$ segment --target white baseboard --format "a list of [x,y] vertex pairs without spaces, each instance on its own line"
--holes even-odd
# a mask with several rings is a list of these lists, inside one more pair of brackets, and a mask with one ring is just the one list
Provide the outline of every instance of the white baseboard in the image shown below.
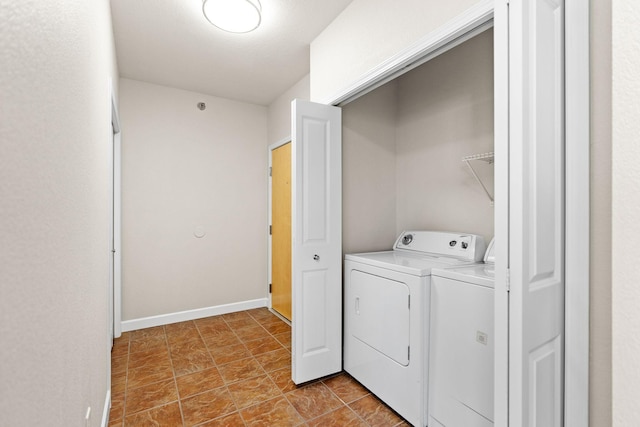
[[193,320],[201,318],[224,314],[256,308],[267,307],[267,298],[261,298],[247,301],[203,308],[171,313],[124,321],[121,324],[121,330],[124,332],[185,321]]
[[111,391],[107,390],[103,412],[101,424],[101,427],[108,427],[110,409],[111,407]]

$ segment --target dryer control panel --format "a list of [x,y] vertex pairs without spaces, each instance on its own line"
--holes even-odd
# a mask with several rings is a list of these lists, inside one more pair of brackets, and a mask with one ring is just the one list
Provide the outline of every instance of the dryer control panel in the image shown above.
[[440,256],[451,257],[472,262],[482,261],[486,246],[483,236],[472,234],[430,231],[404,231],[398,238],[394,246],[394,250],[414,253],[418,255],[423,254],[427,256]]

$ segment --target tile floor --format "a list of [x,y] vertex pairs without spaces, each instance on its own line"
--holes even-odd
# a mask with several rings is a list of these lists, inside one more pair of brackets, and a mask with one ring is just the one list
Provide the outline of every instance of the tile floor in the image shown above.
[[138,426],[296,426],[377,427],[410,426],[406,422],[347,374],[343,373],[297,387],[291,380],[290,327],[266,309],[262,308],[130,332],[115,340],[112,352],[112,404],[109,427]]

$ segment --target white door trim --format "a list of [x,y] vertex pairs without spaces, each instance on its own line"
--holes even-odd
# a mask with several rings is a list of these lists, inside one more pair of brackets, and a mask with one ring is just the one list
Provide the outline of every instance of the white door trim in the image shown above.
[[[286,144],[291,142],[291,136],[290,136],[268,146],[268,185],[267,194],[268,218],[267,223],[269,228],[272,224],[272,177],[270,172],[272,167],[272,155],[274,150]],[[268,298],[267,307],[271,310],[273,310],[272,303],[272,295],[269,291],[269,286],[272,282],[272,236],[268,229],[267,232],[267,262],[268,264],[267,269],[268,275],[267,290]],[[287,323],[291,323],[289,321],[280,316],[278,316]]]
[[122,288],[121,273],[122,269],[121,246],[121,146],[121,128],[118,109],[112,84],[110,89],[111,113],[111,120],[113,136],[112,149],[112,169],[113,177],[112,184],[113,204],[112,208],[113,216],[113,235],[114,249],[113,282],[113,329],[114,337],[120,337],[122,333]]
[[[566,82],[566,154],[567,164],[566,187],[568,196],[566,200],[566,306],[566,329],[565,360],[570,361],[571,369],[565,369],[565,427],[580,427],[588,425],[589,395],[589,226],[590,156],[589,139],[589,15],[588,4],[581,0],[566,0]],[[462,35],[479,28],[486,29],[508,9],[508,0],[482,1],[434,32],[427,35],[414,44],[359,78],[346,88],[323,102],[332,105],[346,104],[400,75],[404,67],[408,70],[447,50],[446,40],[455,43],[455,37],[447,37],[453,34]],[[506,29],[494,29],[494,43],[508,45]],[[496,179],[496,196],[508,190],[508,182],[500,186]],[[500,158],[507,158],[509,152],[499,153],[496,145],[496,165]],[[497,411],[495,426],[506,426],[506,416],[503,423]],[[506,236],[502,236],[496,227],[496,241],[506,241]],[[506,384],[507,378],[496,377],[496,391],[501,382]],[[496,246],[498,260],[500,252],[508,253],[508,248]],[[500,408],[507,410],[509,401],[505,398]],[[501,279],[506,290],[506,277],[497,280],[496,287]],[[504,93],[496,92],[496,98],[504,97]],[[505,296],[502,306],[507,308]],[[496,128],[496,137],[502,132]],[[506,112],[496,110],[496,115]],[[505,73],[496,69],[495,73]]]
[[590,218],[590,108],[589,3],[582,0],[565,0],[565,106],[566,110],[565,125],[566,162],[565,167],[565,207],[566,211],[565,238],[565,300],[565,427],[589,426],[589,304]]
[[508,3],[504,1],[497,1],[494,13],[494,151],[495,155],[494,172],[495,215],[494,220],[496,272],[495,281],[495,309],[494,326],[495,330],[494,369],[494,426],[508,426],[509,394],[509,293],[508,289],[509,241],[509,143],[509,80]]

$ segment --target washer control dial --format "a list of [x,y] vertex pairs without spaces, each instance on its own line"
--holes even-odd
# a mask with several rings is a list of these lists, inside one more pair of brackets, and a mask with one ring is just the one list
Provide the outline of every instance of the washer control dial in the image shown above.
[[407,234],[403,236],[402,240],[402,244],[405,245],[409,245],[413,240],[413,235],[411,234]]

